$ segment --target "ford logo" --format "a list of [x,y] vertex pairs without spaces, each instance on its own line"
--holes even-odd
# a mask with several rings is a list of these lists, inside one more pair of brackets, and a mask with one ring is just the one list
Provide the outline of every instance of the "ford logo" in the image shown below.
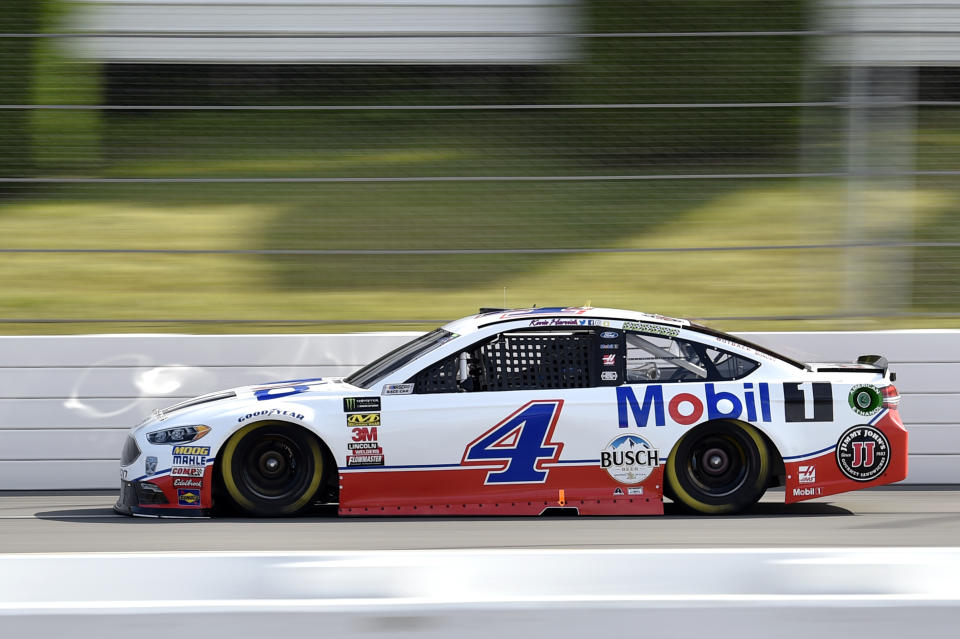
[[600,333],[600,337],[604,339],[615,339],[619,337],[619,333],[610,331]]

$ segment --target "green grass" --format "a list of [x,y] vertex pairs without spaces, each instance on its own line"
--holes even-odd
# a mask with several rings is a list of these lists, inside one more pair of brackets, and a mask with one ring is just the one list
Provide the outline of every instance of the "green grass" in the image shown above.
[[[61,254],[7,254],[0,256],[0,318],[133,319],[135,324],[6,324],[5,333],[335,331],[424,328],[431,324],[354,326],[348,325],[148,324],[148,318],[334,321],[456,318],[502,302],[505,286],[509,305],[592,304],[695,317],[813,315],[847,311],[846,256],[839,250],[683,252],[679,253],[459,256],[332,256]],[[4,248],[278,249],[283,248],[473,248],[627,247],[660,248],[799,244],[838,241],[832,234],[843,214],[845,190],[834,182],[663,182],[298,185],[216,186],[109,186],[91,193],[76,187],[58,189],[48,195],[0,204],[0,236]],[[960,195],[946,183],[921,187],[905,202],[901,193],[875,186],[864,203],[872,213],[869,237],[887,237],[897,231],[896,216],[909,203],[916,212],[914,234],[951,218],[960,203]],[[853,287],[863,287],[868,310],[909,311],[918,305],[888,296],[890,276],[903,270],[889,249],[865,249]],[[827,322],[714,322],[727,329],[838,328],[956,325],[953,320],[905,321],[834,320]],[[953,281],[921,285],[928,298],[953,288]]]

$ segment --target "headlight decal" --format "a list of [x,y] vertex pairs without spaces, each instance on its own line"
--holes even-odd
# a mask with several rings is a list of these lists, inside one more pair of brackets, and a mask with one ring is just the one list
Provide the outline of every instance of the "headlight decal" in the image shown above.
[[210,431],[210,427],[203,425],[190,425],[184,426],[171,427],[149,433],[145,436],[150,443],[159,445],[166,444],[176,444],[193,442],[203,437]]

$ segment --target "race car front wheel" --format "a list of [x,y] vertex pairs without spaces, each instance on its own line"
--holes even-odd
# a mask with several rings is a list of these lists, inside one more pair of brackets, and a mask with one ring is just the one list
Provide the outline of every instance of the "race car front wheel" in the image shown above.
[[273,423],[255,423],[244,427],[232,436],[223,449],[221,465],[221,475],[226,493],[235,507],[244,513],[255,516],[280,516],[297,514],[309,506],[321,483],[324,471],[323,456],[320,443],[310,432],[296,426]]
[[680,440],[668,460],[666,469],[668,493],[686,509],[703,514],[731,514],[742,511],[755,503],[765,491],[770,471],[770,455],[763,437],[754,427],[738,422],[716,421],[700,425],[689,432]]

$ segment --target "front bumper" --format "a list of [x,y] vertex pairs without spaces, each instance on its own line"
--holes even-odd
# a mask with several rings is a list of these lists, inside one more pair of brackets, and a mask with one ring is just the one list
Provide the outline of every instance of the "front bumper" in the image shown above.
[[113,508],[118,514],[134,516],[189,518],[208,517],[212,516],[212,508],[196,507],[182,507],[178,504],[167,501],[165,493],[159,493],[164,499],[164,503],[158,503],[157,493],[146,492],[139,484],[152,482],[121,481],[120,494],[118,499]]

